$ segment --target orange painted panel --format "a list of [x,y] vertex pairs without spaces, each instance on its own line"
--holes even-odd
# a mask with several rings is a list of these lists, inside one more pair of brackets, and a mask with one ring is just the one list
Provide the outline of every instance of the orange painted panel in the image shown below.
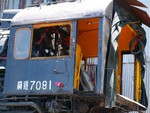
[[118,52],[123,51],[129,51],[130,50],[129,45],[130,42],[134,37],[135,39],[136,33],[128,24],[127,26],[123,27],[119,38],[118,41]]
[[97,18],[90,18],[92,19],[87,19],[79,20],[78,23],[78,29],[77,29],[78,31],[77,42],[80,46],[82,50],[83,56],[85,58],[95,57],[98,56],[98,25],[99,19]]

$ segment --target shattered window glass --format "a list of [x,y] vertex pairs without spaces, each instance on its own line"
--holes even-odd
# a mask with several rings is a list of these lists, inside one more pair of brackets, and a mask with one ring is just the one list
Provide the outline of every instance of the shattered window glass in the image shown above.
[[71,29],[70,25],[66,24],[67,25],[60,25],[45,27],[40,28],[36,29],[34,29],[33,37],[32,48],[32,55],[30,56],[35,57],[47,57],[62,56],[69,55],[70,53],[70,27]]

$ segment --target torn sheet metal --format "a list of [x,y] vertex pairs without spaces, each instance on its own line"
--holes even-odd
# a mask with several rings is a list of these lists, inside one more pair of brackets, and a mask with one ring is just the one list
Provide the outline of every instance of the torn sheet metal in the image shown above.
[[130,6],[132,5],[142,7],[148,7],[146,5],[141,2],[140,2],[136,0],[122,0],[122,2],[124,2]]
[[[139,9],[128,12],[129,11],[125,9],[128,7],[121,7],[123,6],[122,3],[119,2],[119,0],[115,0],[116,2],[114,6],[114,15],[112,21],[111,32],[110,39],[108,47],[109,48],[107,54],[108,52],[107,56],[108,60],[107,61],[105,75],[106,84],[107,82],[105,89],[105,95],[107,95],[106,98],[110,98],[105,102],[106,106],[113,107],[115,107],[116,97],[113,95],[116,95],[116,71],[118,64],[117,50],[118,46],[118,39],[122,29],[122,27],[126,26],[127,24],[131,26],[131,28],[135,30],[137,33],[135,34],[142,36],[141,39],[142,42],[144,47],[145,47],[146,43],[146,37],[144,29],[141,27],[140,22],[144,23],[145,25],[150,26],[150,22],[149,24],[150,19],[148,19],[149,17],[146,12],[143,11]],[[140,103],[147,107],[148,104],[147,97],[143,80],[145,72],[144,73],[145,67],[144,69],[145,61],[143,56],[143,52],[141,50],[136,56],[136,57],[139,61],[141,65],[142,71],[141,70],[142,82],[142,101],[141,99]],[[133,14],[133,12],[135,13],[136,11],[139,12],[141,11],[142,14],[141,15],[144,15],[145,13],[145,18],[141,19],[143,18],[140,16],[140,12],[136,17]],[[125,2],[125,4],[130,4],[127,2]],[[129,7],[131,8],[130,5]],[[137,49],[139,49],[138,47]],[[133,5],[133,2],[132,3]]]
[[137,20],[146,25],[149,27],[150,27],[150,18],[148,14],[143,10],[137,7],[134,6],[145,7],[147,7],[145,5],[138,1],[132,0],[114,0],[114,2],[117,2],[115,3],[122,7],[128,12],[132,14],[132,16],[136,17]]

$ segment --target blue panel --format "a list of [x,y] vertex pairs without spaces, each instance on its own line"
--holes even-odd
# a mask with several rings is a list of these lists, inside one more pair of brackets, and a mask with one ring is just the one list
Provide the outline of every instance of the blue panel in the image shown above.
[[[12,31],[10,37],[8,55],[7,69],[6,72],[4,91],[4,94],[12,95],[16,95],[23,94],[23,95],[27,94],[31,94],[35,95],[40,94],[67,94],[72,94],[73,92],[73,88],[74,68],[74,62],[75,56],[74,58],[75,50],[75,45],[76,39],[75,41],[76,35],[76,22],[73,22],[71,49],[71,55],[69,56],[57,58],[35,59],[29,59],[31,58],[19,60],[14,59],[13,55],[14,45],[14,34],[17,29],[16,27],[12,28],[11,31]],[[31,26],[27,26],[25,27],[31,28]],[[63,85],[62,87],[60,86]]]
[[101,91],[103,90],[102,87],[102,75],[103,77],[102,73],[102,69],[103,61],[102,57],[103,53],[102,55],[103,51],[102,47],[103,43],[103,18],[100,18],[99,21],[99,35],[98,39],[99,37],[98,50],[98,67],[97,72],[98,70],[97,75],[97,82],[96,87],[97,85],[96,92],[97,93],[99,94],[104,92]]

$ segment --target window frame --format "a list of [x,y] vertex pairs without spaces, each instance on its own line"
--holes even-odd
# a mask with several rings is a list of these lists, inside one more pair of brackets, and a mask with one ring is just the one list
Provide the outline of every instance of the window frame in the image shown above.
[[[71,57],[72,51],[72,47],[71,49],[72,45],[72,33],[73,35],[72,31],[73,33],[72,29],[73,25],[71,24],[74,24],[70,21],[66,21],[68,22],[63,22],[51,23],[47,23],[37,24],[33,25],[33,29],[31,41],[30,52],[30,59],[33,60],[40,59],[38,60],[43,59],[47,59],[58,58],[62,58]],[[37,29],[44,28],[45,27],[58,26],[59,25],[63,25],[61,26],[66,25],[70,25],[70,40],[69,51],[69,55],[55,56],[43,56],[33,57],[32,54],[33,40],[34,30]]]
[[[14,49],[13,55],[14,53],[14,58],[18,60],[28,59],[30,57],[30,53],[31,43],[32,32],[30,28],[26,27],[27,28],[21,28],[17,29],[14,36],[15,36],[14,41],[14,48],[13,51]],[[16,42],[17,38],[17,35],[16,35],[18,31],[20,31],[21,30],[28,30],[30,33],[29,42],[28,53],[27,57],[19,58],[18,58],[16,53],[18,52],[16,50],[17,46]]]

